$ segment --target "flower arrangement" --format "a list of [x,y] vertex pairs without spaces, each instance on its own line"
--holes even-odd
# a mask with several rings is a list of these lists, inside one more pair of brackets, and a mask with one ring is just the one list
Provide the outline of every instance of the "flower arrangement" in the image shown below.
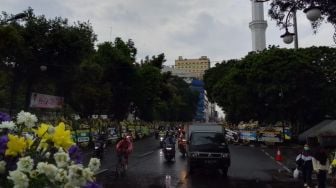
[[21,111],[17,116],[15,124],[8,116],[0,112],[0,185],[7,187],[21,188],[58,187],[72,188],[87,187],[93,188],[100,187],[95,181],[95,173],[100,169],[100,160],[92,157],[87,167],[81,164],[81,158],[80,151],[73,141],[69,130],[66,130],[66,126],[62,121],[55,127],[49,124],[42,123],[36,126],[38,120],[36,116],[28,112]]

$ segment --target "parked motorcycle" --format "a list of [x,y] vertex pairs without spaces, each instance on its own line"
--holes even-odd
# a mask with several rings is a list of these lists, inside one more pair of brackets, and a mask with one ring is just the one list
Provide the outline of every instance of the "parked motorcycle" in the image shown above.
[[172,161],[175,157],[175,149],[174,145],[166,145],[164,149],[164,156],[167,161]]

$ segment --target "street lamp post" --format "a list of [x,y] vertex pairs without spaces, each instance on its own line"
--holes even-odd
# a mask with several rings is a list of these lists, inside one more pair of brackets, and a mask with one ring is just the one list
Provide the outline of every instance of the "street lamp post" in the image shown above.
[[14,21],[28,17],[29,16],[25,13],[19,13],[13,16],[8,19],[6,19],[0,22],[0,25],[5,25],[10,22]]
[[[294,3],[292,7],[289,9],[284,23],[282,23],[285,29],[285,32],[282,36],[281,34],[281,38],[283,38],[284,43],[289,44],[293,42],[294,41],[294,46],[296,50],[298,47],[298,38],[297,23],[296,14],[298,7],[297,7],[300,2],[303,2],[300,0],[293,0]],[[312,0],[310,1],[310,5],[307,9],[306,7],[303,12],[307,15],[306,16],[309,20],[313,22],[317,20],[321,17],[321,7],[314,4],[314,0]],[[289,28],[290,24],[289,18],[292,17],[293,19],[294,34],[288,31],[288,26]],[[256,0],[254,1],[262,3],[264,2],[271,1],[269,0]],[[295,38],[295,42],[294,39],[294,37]]]

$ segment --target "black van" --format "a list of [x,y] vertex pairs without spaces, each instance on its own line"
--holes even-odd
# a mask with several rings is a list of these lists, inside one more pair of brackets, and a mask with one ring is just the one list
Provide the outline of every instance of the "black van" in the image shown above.
[[188,165],[189,173],[192,174],[195,169],[199,168],[221,169],[224,177],[227,177],[228,169],[231,163],[229,150],[228,145],[225,139],[225,135],[221,132],[211,131],[194,131],[190,133],[188,144],[188,149],[187,153],[188,157]]

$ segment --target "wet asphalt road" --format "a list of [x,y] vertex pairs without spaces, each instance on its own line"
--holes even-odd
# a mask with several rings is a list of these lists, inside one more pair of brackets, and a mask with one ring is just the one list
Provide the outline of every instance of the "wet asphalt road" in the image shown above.
[[166,187],[189,188],[230,187],[256,187],[260,188],[283,187],[301,187],[300,182],[294,181],[286,171],[278,164],[262,152],[260,148],[242,146],[230,145],[231,157],[232,162],[229,171],[228,178],[222,177],[220,172],[205,171],[201,170],[192,175],[187,174],[187,165],[186,158],[183,158],[180,153],[176,149],[176,158],[174,162],[166,162],[163,155],[162,151],[159,147],[159,141],[152,138],[147,138],[142,140],[135,142],[134,151],[130,157],[129,166],[125,177],[116,178],[115,173],[116,157],[112,146],[109,147],[102,162],[102,169],[108,169],[97,176],[97,180],[105,187],[118,187],[127,188],[140,187],[159,188]]

